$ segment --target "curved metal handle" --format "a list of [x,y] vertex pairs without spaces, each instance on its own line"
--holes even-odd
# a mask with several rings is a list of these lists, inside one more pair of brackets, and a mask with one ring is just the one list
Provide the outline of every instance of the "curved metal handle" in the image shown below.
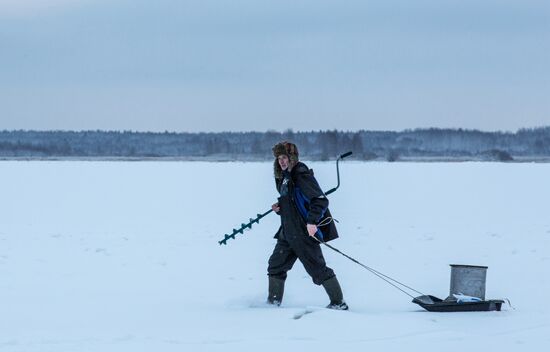
[[348,152],[343,154],[339,156],[339,159],[342,159],[347,157],[351,155],[352,155],[352,151],[350,151]]
[[340,155],[337,159],[336,165],[337,169],[337,186],[333,188],[326,192],[325,191],[325,195],[328,195],[332,193],[338,189],[340,185],[339,166],[339,161],[351,155],[352,155],[352,151],[350,151]]

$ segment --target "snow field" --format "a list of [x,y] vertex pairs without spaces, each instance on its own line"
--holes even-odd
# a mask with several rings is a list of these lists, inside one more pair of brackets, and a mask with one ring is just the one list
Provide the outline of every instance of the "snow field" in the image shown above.
[[[428,313],[410,302],[410,298],[337,253],[323,248],[328,265],[337,273],[351,312],[317,310],[298,319],[292,318],[309,306],[324,306],[328,302],[323,289],[313,284],[298,261],[288,277],[283,306],[277,309],[264,306],[267,287],[266,266],[275,241],[272,237],[278,226],[278,217],[272,214],[223,247],[216,243],[223,235],[255,215],[268,210],[277,197],[269,163],[133,162],[0,162],[0,308],[0,351],[258,351],[279,351],[284,348],[315,350],[455,351],[497,349],[501,351],[543,351],[550,343],[550,309],[544,304],[550,288],[550,220],[547,208],[550,190],[547,182],[550,164],[450,163],[341,163],[341,188],[329,198],[341,237],[330,244],[358,260],[417,289],[442,298],[448,295],[451,264],[488,265],[487,298],[510,298],[515,311],[506,304],[502,312]],[[337,184],[334,163],[306,163],[313,168],[322,187],[327,190]]]

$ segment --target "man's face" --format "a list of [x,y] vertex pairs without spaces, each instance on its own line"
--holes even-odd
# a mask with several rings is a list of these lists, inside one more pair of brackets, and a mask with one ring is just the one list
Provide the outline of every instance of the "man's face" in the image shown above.
[[283,171],[288,169],[290,164],[289,159],[287,155],[281,155],[279,156],[278,157],[278,162],[280,166]]

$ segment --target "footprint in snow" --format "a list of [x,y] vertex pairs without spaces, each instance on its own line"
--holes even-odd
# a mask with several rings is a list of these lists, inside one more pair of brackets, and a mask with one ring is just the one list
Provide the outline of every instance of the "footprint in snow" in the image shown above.
[[99,253],[97,254],[101,253],[107,256],[109,255],[106,248],[96,248],[95,251],[95,253]]
[[303,310],[294,314],[293,319],[296,319],[294,320],[300,319],[304,316],[308,314],[310,314],[314,312],[314,311],[315,310],[306,308],[306,309]]

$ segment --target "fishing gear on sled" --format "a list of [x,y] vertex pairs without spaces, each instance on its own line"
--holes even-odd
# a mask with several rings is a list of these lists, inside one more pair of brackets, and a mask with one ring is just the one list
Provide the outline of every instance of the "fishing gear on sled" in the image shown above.
[[[257,214],[256,218],[250,218],[248,223],[242,223],[240,228],[233,230],[231,234],[225,234],[223,239],[217,242],[221,245],[227,245],[227,239],[235,239],[236,234],[244,234],[244,230],[251,229],[254,223],[259,223],[259,220],[271,213],[274,209],[270,209],[262,214]],[[328,195],[334,192],[338,189],[340,185],[339,166],[339,161],[353,154],[350,150],[349,152],[342,154],[338,157],[336,161],[337,177],[337,185],[333,188],[324,193]]]
[[[500,311],[503,303],[507,302],[509,306],[513,309],[509,299],[497,299],[485,300],[485,282],[487,266],[465,265],[461,265],[451,264],[451,281],[450,294],[445,300],[431,295],[427,295],[405,284],[362,263],[313,235],[315,240],[364,268],[387,283],[411,298],[413,303],[417,304],[426,310],[432,312],[457,312],[480,311]],[[420,294],[420,296],[412,296],[412,292]]]

